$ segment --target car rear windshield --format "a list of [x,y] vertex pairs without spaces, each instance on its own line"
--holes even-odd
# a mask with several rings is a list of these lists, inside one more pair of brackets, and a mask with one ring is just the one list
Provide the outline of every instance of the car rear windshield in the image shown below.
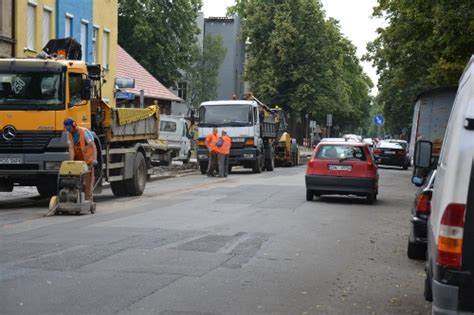
[[337,159],[342,160],[354,160],[365,161],[366,157],[363,148],[359,146],[341,145],[322,145],[316,154],[316,158],[319,159],[333,160]]

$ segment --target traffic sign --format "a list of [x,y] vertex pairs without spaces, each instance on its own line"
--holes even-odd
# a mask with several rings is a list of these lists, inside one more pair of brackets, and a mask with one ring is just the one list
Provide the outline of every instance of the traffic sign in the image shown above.
[[378,126],[380,126],[384,125],[385,121],[385,119],[383,115],[376,115],[373,120],[373,123]]
[[117,100],[118,99],[123,99],[134,100],[136,95],[130,92],[116,92],[115,96]]

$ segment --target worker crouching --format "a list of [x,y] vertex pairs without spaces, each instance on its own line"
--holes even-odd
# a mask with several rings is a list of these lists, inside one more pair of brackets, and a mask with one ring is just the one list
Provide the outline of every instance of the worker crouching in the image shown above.
[[70,160],[83,161],[87,164],[90,169],[90,173],[85,178],[85,184],[84,191],[86,200],[92,200],[93,190],[95,178],[94,173],[94,168],[97,164],[97,150],[94,142],[94,138],[92,132],[86,128],[81,127],[71,118],[66,118],[64,121],[64,127],[67,132],[68,137],[69,153]]

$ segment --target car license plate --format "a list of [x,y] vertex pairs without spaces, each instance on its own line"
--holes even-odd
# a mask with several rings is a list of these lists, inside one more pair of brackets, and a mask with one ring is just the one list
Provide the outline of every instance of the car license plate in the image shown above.
[[21,158],[0,158],[0,164],[21,164],[23,163],[23,159]]
[[394,151],[385,151],[384,153],[387,155],[394,155],[397,153]]
[[350,171],[352,170],[352,166],[350,165],[330,165],[328,166],[329,170],[334,171]]

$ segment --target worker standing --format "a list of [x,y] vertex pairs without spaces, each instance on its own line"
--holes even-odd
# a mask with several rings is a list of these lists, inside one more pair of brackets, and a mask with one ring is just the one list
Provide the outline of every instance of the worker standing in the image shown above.
[[222,130],[221,136],[217,142],[218,158],[219,177],[227,177],[228,171],[228,165],[231,146],[231,139],[227,134],[226,130]]
[[217,152],[218,150],[216,146],[218,139],[219,139],[218,134],[218,128],[214,127],[211,133],[206,137],[205,144],[207,148],[209,151],[209,163],[207,171],[207,176],[210,177],[214,177],[217,166]]
[[92,132],[86,128],[81,127],[71,118],[66,118],[64,121],[64,127],[67,132],[69,149],[69,156],[71,160],[80,161],[84,161],[90,169],[90,173],[85,178],[85,184],[84,191],[86,200],[92,200],[93,190],[95,178],[94,173],[94,168],[97,164],[97,150],[94,142],[94,138]]

